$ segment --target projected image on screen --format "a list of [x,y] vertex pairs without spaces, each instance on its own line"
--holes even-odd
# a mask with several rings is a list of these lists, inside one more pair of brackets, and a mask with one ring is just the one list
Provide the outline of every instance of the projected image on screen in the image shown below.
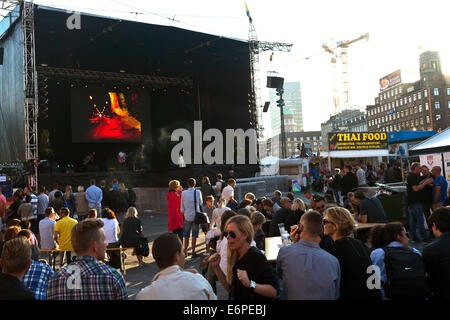
[[109,90],[76,88],[71,91],[72,109],[72,136],[74,142],[140,142],[142,134],[140,116],[145,106],[146,98],[145,92],[135,92],[128,90],[124,92],[121,90]]

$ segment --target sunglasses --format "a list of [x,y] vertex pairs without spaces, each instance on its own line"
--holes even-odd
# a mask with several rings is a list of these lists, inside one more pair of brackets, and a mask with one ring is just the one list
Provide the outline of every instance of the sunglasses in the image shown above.
[[226,231],[225,230],[223,234],[225,238],[228,237],[229,234],[231,238],[235,239],[237,237],[235,233],[232,231],[228,232]]
[[324,209],[325,207],[325,205],[321,205],[323,206],[319,206],[316,208],[320,209]]
[[323,223],[324,225],[329,223],[334,224],[333,222],[329,221],[324,218],[323,221]]

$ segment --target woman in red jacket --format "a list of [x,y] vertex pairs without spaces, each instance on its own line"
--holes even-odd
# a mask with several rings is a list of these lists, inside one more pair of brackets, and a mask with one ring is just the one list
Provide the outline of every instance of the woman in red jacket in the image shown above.
[[169,191],[166,195],[168,202],[168,231],[171,231],[179,236],[180,240],[183,241],[183,230],[184,218],[183,214],[180,209],[181,205],[181,200],[182,188],[178,180],[173,180],[169,182]]

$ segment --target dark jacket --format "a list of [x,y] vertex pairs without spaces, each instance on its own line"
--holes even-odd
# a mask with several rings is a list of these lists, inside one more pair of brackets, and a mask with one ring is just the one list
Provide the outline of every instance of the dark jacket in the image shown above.
[[400,182],[402,181],[401,174],[401,172],[399,176],[398,173],[393,167],[391,167],[387,169],[384,174],[384,183],[391,183]]
[[356,175],[353,172],[349,172],[343,176],[341,183],[341,190],[342,190],[341,194],[345,197],[347,196],[348,192],[351,192],[358,188],[358,180]]
[[278,224],[282,223],[285,224],[285,230],[289,232],[291,231],[286,226],[286,220],[289,215],[293,213],[292,212],[291,210],[287,208],[282,208],[273,214],[269,229],[269,235],[267,236],[272,237],[281,236],[279,229]]
[[214,190],[211,184],[203,183],[202,182],[201,188],[202,198],[204,203],[206,203],[206,197],[212,195],[210,196],[216,197]]
[[123,191],[119,190],[114,190],[113,192],[113,196],[112,209],[116,214],[120,213],[124,213],[127,211],[128,207],[128,200],[129,198],[127,189]]
[[427,272],[430,279],[430,287],[432,294],[432,299],[439,300],[450,300],[450,231],[444,233],[432,243],[427,246],[423,249],[423,256]]
[[342,176],[340,174],[336,174],[333,178],[332,187],[335,190],[339,190],[341,187]]
[[256,247],[261,250],[265,251],[265,235],[261,228],[257,230],[254,235],[254,240],[256,244]]
[[381,300],[380,290],[370,290],[367,286],[367,277],[368,279],[367,269],[372,263],[366,246],[359,240],[348,237],[334,241],[329,251],[333,255],[338,259],[340,266],[341,273],[340,292],[339,300]]

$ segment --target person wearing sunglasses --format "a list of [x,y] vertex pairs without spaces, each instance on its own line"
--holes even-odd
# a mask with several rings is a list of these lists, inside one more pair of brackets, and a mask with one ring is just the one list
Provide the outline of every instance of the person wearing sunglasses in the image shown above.
[[322,215],[325,209],[325,200],[322,196],[318,195],[314,195],[313,198],[312,205],[312,209],[320,213]]
[[209,261],[223,287],[231,294],[232,300],[265,300],[277,297],[277,286],[274,279],[271,266],[262,252],[251,244],[253,237],[254,230],[251,222],[248,217],[241,215],[237,215],[227,221],[223,235],[227,239],[228,251],[227,270],[226,275],[219,266],[222,255],[215,254],[210,257]]
[[336,300],[339,296],[340,274],[340,268],[338,259],[321,248],[319,244],[322,240],[321,235],[323,232],[323,218],[318,212],[310,210],[301,216],[300,224],[291,227],[291,238],[295,244],[285,246],[280,249],[277,258],[277,269],[278,277],[283,280],[285,293],[284,294],[286,300]]
[[333,243],[328,252],[337,258],[340,264],[341,276],[339,300],[381,300],[381,295],[380,290],[375,289],[371,290],[367,287],[367,281],[370,274],[367,274],[367,269],[372,264],[367,247],[360,241],[351,237],[354,230],[355,221],[347,209],[340,207],[332,207],[325,210],[323,222],[324,224],[324,234],[329,236],[333,239]]

